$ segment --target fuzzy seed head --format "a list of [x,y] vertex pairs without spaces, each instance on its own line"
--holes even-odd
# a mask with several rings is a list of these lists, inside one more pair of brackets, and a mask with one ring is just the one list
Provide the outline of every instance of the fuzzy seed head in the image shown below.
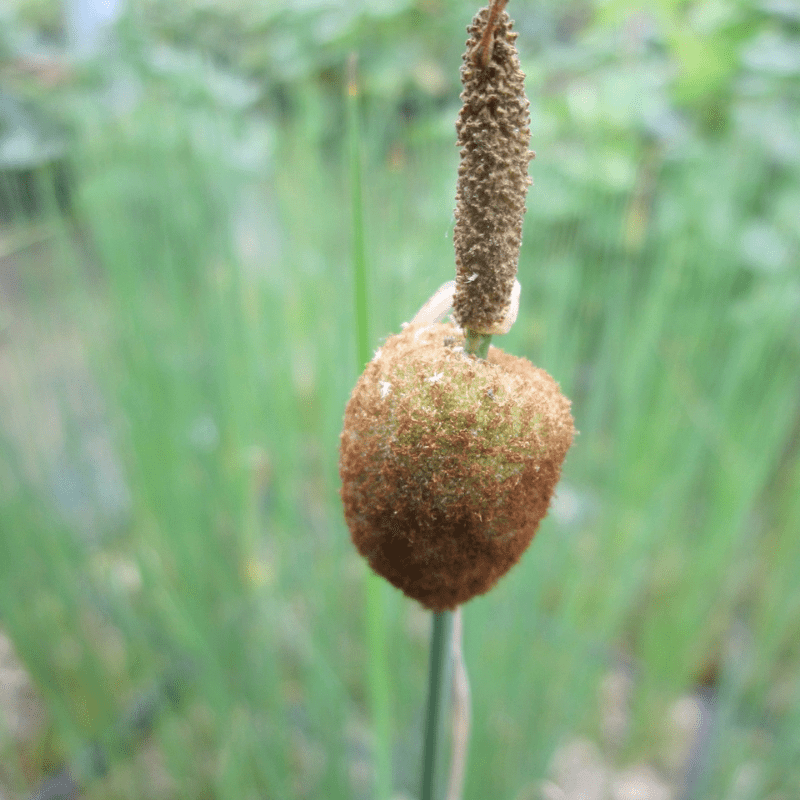
[[483,8],[468,28],[469,35],[461,71],[463,105],[456,124],[461,157],[457,185],[454,238],[456,257],[456,288],[453,313],[454,320],[463,328],[485,334],[501,333],[501,324],[508,311],[519,257],[526,192],[529,185],[528,168],[531,157],[529,103],[524,92],[524,78],[514,42],[517,36],[508,15],[496,1],[492,9]]
[[491,347],[486,361],[464,355],[464,334],[450,323],[412,326],[389,338],[360,378],[347,405],[340,443],[341,496],[352,541],[374,570],[411,597],[434,611],[449,609],[489,590],[523,555],[547,510],[574,432],[569,402],[551,377],[527,361]]

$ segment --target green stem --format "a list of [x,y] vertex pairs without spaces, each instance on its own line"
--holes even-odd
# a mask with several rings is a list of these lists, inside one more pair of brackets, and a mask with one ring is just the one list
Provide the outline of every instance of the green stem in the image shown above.
[[[391,761],[391,734],[387,648],[384,606],[384,586],[381,578],[369,570],[366,579],[367,636],[369,657],[368,679],[375,737],[374,745],[375,779],[374,797],[378,800],[389,800],[392,788]],[[347,102],[350,181],[353,235],[354,296],[358,364],[360,372],[370,359],[370,344],[367,293],[367,274],[364,233],[362,188],[361,149],[359,130],[358,90],[355,54],[351,54],[348,63]]]
[[465,352],[469,354],[473,354],[480,358],[485,360],[488,356],[488,352],[492,336],[476,332],[468,329],[466,333]]
[[424,740],[421,800],[432,800],[434,796],[437,762],[441,733],[442,719],[447,697],[446,689],[449,685],[450,646],[452,631],[452,611],[433,613],[429,668],[428,693]]
[[353,252],[355,316],[359,370],[362,370],[370,358],[369,322],[368,317],[366,253],[364,231],[362,187],[361,146],[359,127],[358,88],[356,72],[356,54],[351,52],[348,63],[347,105],[351,204],[353,233]]

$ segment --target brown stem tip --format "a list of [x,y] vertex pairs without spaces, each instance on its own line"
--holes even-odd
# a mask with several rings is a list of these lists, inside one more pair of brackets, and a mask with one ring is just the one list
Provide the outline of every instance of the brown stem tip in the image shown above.
[[482,69],[487,67],[491,58],[494,41],[494,33],[498,16],[506,7],[508,0],[495,0],[491,6],[485,29],[480,41],[473,51],[473,60],[476,65]]

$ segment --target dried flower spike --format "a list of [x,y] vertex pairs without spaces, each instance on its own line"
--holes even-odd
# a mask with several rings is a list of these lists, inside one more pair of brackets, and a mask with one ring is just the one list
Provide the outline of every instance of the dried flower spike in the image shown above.
[[482,9],[471,23],[461,74],[464,89],[461,95],[463,105],[456,124],[461,156],[457,186],[454,239],[456,258],[456,286],[453,317],[461,327],[480,334],[504,333],[503,321],[508,315],[519,256],[526,194],[529,185],[528,168],[531,158],[529,104],[524,92],[524,78],[514,42],[517,36],[505,8],[507,0],[494,0],[491,7]]

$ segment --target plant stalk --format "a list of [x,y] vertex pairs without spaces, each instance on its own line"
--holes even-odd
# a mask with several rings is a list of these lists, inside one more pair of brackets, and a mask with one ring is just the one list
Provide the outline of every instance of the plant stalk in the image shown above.
[[356,67],[356,54],[351,52],[348,61],[347,105],[350,184],[352,221],[355,318],[358,365],[359,373],[370,359],[366,255],[364,232],[362,185],[361,145],[359,127],[358,90]]
[[451,643],[453,616],[452,611],[434,612],[433,617],[430,651],[427,706],[424,739],[421,800],[433,800],[436,786],[437,765],[440,748],[441,729],[450,681]]

